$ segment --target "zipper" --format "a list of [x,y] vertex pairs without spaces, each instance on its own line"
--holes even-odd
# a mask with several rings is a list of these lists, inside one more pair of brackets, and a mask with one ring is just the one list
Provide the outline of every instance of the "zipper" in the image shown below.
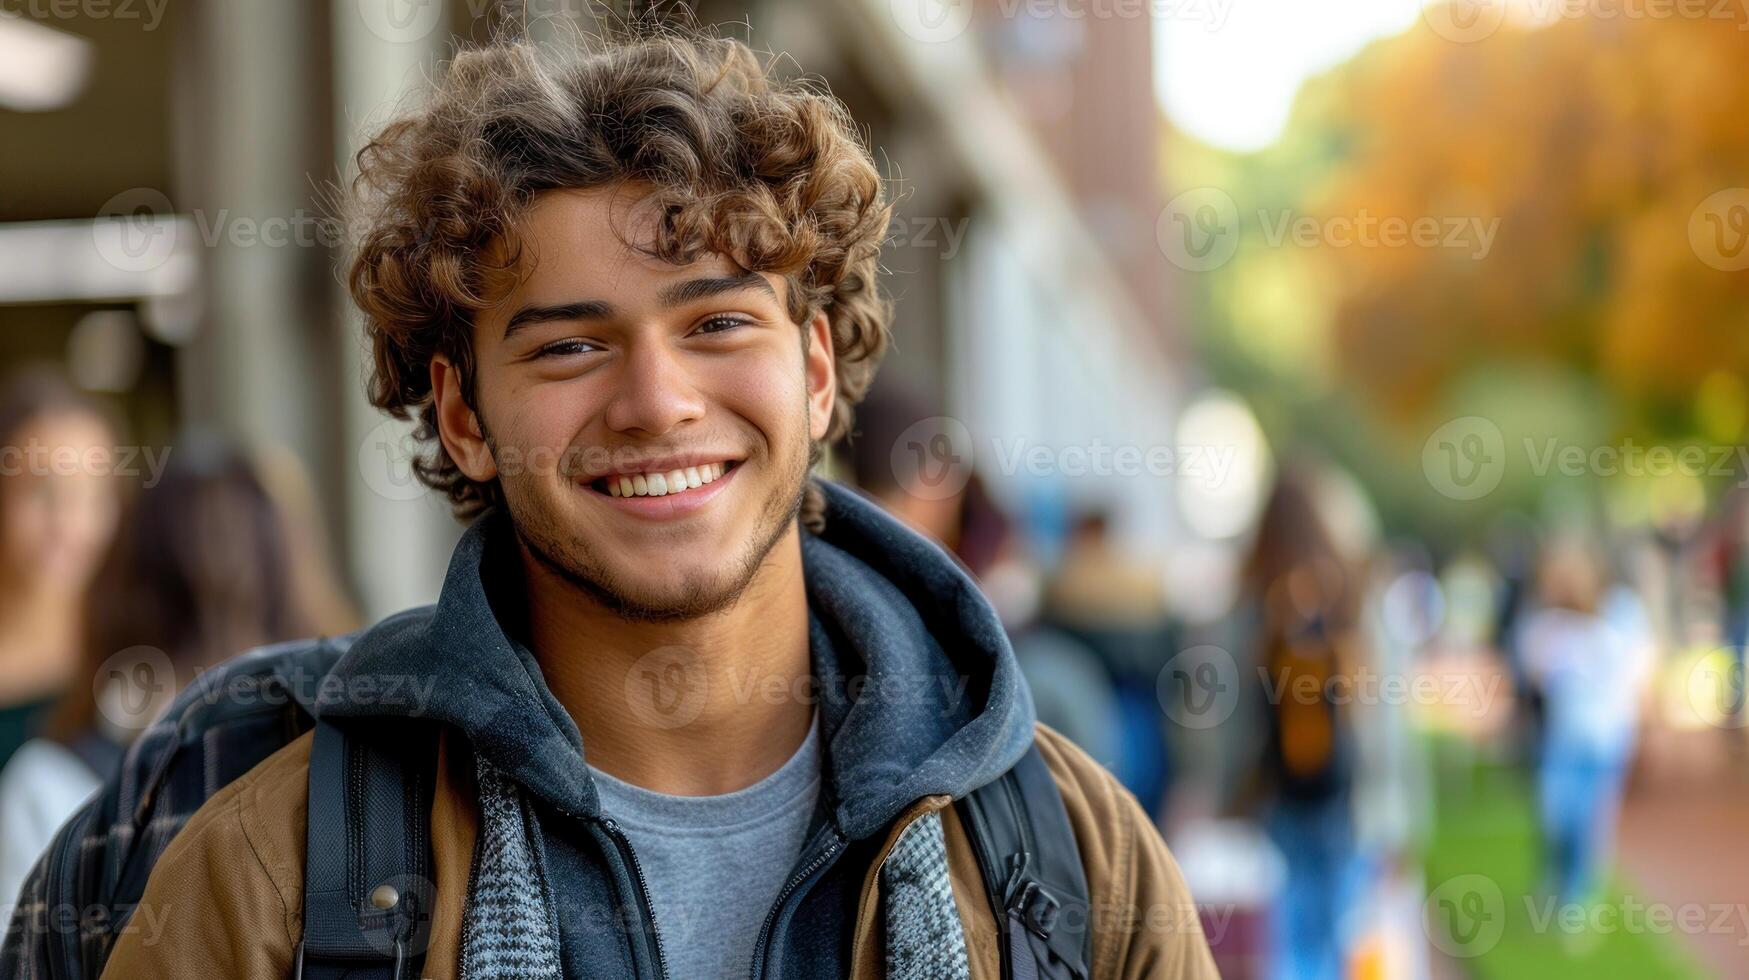
[[786,882],[768,914],[757,938],[749,975],[751,980],[758,980],[764,973],[764,964],[771,931],[778,915],[795,891],[839,854],[846,842],[838,833],[835,827],[826,826],[821,833],[831,835],[831,840],[827,846]]
[[661,933],[654,913],[647,879],[629,839],[620,829],[616,821],[611,818],[604,818],[601,823],[632,868],[639,893],[640,911],[649,925],[649,935],[653,937],[652,951],[655,959],[659,979],[667,980],[668,975]]
[[[1022,854],[1019,867],[1016,872],[1023,870],[1029,865],[1036,854],[1035,846],[1031,832],[1030,821],[1027,817],[1028,813],[1014,779],[1002,778],[1001,785],[1013,812],[1023,816],[1018,822],[1018,835],[1021,841]],[[1013,883],[1012,875],[1009,883]]]

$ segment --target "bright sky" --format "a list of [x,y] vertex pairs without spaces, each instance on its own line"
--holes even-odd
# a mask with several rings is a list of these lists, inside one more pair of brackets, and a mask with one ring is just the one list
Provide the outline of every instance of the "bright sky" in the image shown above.
[[1344,61],[1370,41],[1406,30],[1421,13],[1422,0],[1342,0],[1329,4],[1308,0],[1175,0],[1157,9],[1171,12],[1155,18],[1156,90],[1170,120],[1189,134],[1223,148],[1248,152],[1269,145],[1280,135],[1295,95],[1307,78]]

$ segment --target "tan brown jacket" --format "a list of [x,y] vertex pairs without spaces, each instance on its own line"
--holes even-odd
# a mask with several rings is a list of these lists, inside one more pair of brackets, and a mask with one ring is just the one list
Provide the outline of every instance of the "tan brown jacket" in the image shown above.
[[[301,931],[308,770],[312,739],[307,733],[216,794],[193,817],[156,863],[134,922],[153,926],[124,932],[105,968],[105,980],[170,977],[194,980],[289,976]],[[1058,785],[1081,851],[1090,890],[1093,976],[1101,979],[1212,980],[1218,976],[1191,897],[1161,837],[1134,798],[1110,774],[1058,733],[1042,725],[1036,727],[1039,749]],[[882,975],[885,959],[878,870],[887,853],[909,822],[932,810],[941,810],[954,895],[965,928],[973,980],[999,978],[997,929],[970,842],[946,795],[918,799],[890,826],[876,860],[865,870],[853,945],[852,978],[874,980]],[[431,814],[436,899],[424,976],[444,980],[458,976],[462,913],[475,843],[477,813],[471,773],[440,745],[438,781]]]

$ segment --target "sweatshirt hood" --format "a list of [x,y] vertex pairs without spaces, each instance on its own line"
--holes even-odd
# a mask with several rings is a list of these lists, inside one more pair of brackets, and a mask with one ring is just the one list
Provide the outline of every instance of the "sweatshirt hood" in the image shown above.
[[[946,552],[847,488],[819,479],[827,503],[825,531],[801,535],[812,663],[825,756],[825,797],[841,832],[853,841],[879,832],[920,797],[945,793],[957,799],[1003,775],[1023,755],[1033,738],[1034,708],[997,615],[966,573]],[[577,727],[547,687],[533,654],[519,641],[516,616],[511,599],[521,575],[514,558],[514,532],[504,514],[490,514],[475,522],[457,544],[437,604],[394,615],[361,633],[324,682],[317,710],[324,716],[436,721],[459,729],[480,753],[530,793],[566,813],[596,816],[600,805]]]

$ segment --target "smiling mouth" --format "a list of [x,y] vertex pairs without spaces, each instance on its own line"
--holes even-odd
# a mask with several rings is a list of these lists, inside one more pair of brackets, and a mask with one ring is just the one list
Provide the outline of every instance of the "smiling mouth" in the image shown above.
[[670,470],[645,473],[613,475],[597,479],[587,485],[596,492],[615,497],[652,497],[671,496],[711,484],[721,478],[739,465],[739,460],[726,460]]

